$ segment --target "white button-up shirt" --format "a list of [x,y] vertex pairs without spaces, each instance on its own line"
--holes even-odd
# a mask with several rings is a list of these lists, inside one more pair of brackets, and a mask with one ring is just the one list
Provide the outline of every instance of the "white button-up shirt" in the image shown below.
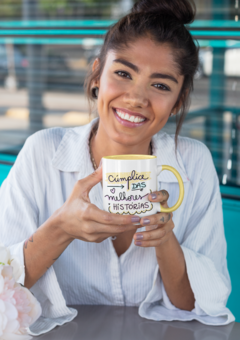
[[[193,311],[180,310],[171,303],[166,293],[159,270],[154,247],[144,248],[135,246],[133,241],[125,253],[118,258],[110,237],[101,243],[90,243],[75,239],[31,289],[41,304],[43,311],[42,315],[31,328],[32,334],[40,334],[73,319],[77,312],[73,309],[66,306],[72,304],[100,304],[124,306],[139,306],[139,316],[153,320],[178,320],[185,321],[194,319],[209,325],[224,325],[234,321],[234,315],[225,307],[231,290],[231,285],[226,260],[226,242],[224,234],[222,205],[218,179],[210,152],[205,145],[198,141],[189,138],[179,137],[177,153],[175,153],[174,137],[161,131],[152,138],[153,154],[157,156],[158,165],[171,165],[178,170],[184,182],[185,196],[182,205],[173,214],[174,232],[184,254],[188,276],[196,301]],[[70,195],[77,180],[84,178],[94,171],[90,158],[89,147],[89,136],[96,119],[87,125],[73,128],[50,128],[36,132],[27,139],[10,172],[0,188],[0,239],[24,265],[23,244],[55,211],[61,207]],[[170,195],[168,202],[169,206],[175,205],[179,192],[178,182],[172,172],[164,171],[158,176],[159,188],[167,190]],[[90,201],[103,210],[101,183],[99,182],[90,192]],[[24,284],[25,273],[18,281]],[[144,226],[137,231],[145,230]]]

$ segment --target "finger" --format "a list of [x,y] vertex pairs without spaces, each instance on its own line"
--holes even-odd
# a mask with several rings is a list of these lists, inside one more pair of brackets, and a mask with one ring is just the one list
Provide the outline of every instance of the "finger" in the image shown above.
[[161,240],[169,233],[174,229],[174,223],[172,222],[170,223],[165,225],[164,227],[149,231],[141,232],[135,234],[134,237],[134,241],[136,245],[143,246],[143,247],[156,246],[160,244],[161,244]]
[[91,223],[88,223],[82,224],[81,231],[81,233],[79,227],[76,231],[76,229],[72,230],[69,234],[75,238],[86,240],[90,242],[97,242],[100,240],[102,240],[115,235],[118,235],[124,232],[132,230],[137,230],[138,228],[139,227],[132,224],[128,225],[105,225],[97,222],[91,221]]
[[169,197],[169,193],[165,190],[160,190],[162,191],[157,191],[150,194],[149,194],[148,198],[150,201],[163,203],[167,201]]
[[123,225],[103,225],[101,224],[102,229],[102,233],[107,237],[114,236],[116,236],[122,233],[129,231],[133,231],[134,229],[136,232],[139,226],[133,225],[135,224]]
[[153,215],[141,218],[140,223],[143,226],[159,225],[163,225],[167,223],[171,220],[172,216],[172,213],[158,213]]
[[169,208],[168,203],[166,202],[161,202],[161,205],[165,208]]
[[77,184],[79,187],[80,193],[82,197],[83,194],[83,198],[88,198],[88,195],[91,189],[102,180],[102,166],[101,166],[88,176],[80,180],[78,180]]
[[153,230],[159,228],[159,225],[148,225],[150,226],[145,226],[145,230],[148,231]]
[[97,207],[93,204],[89,204],[85,210],[84,210],[82,218],[86,221],[95,221],[102,224],[107,225],[130,225],[135,224],[140,222],[140,217],[133,215],[134,216],[128,215],[112,214],[108,212],[102,210]]

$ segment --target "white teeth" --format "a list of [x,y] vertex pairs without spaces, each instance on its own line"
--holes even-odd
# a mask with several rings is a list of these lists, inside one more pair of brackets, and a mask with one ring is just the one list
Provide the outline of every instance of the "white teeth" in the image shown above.
[[119,117],[125,120],[132,122],[138,123],[143,121],[146,119],[143,119],[137,116],[126,114],[120,111],[115,110]]
[[[139,117],[135,117],[135,119],[134,117],[132,121],[137,122],[139,121]],[[132,115],[132,117],[133,117],[133,116]]]

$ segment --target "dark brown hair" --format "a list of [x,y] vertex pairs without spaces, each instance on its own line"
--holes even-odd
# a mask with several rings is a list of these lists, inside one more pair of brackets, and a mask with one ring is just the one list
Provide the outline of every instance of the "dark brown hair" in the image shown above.
[[180,74],[184,76],[184,81],[177,101],[175,107],[181,104],[180,110],[176,117],[176,129],[175,142],[177,147],[177,138],[190,104],[190,94],[193,89],[193,79],[198,66],[198,53],[199,47],[195,44],[191,35],[185,25],[191,23],[194,19],[196,10],[193,0],[139,0],[134,5],[130,13],[122,18],[115,24],[111,26],[105,37],[104,42],[100,51],[96,58],[99,58],[99,66],[93,72],[91,68],[85,80],[85,89],[91,109],[91,104],[94,99],[92,95],[92,89],[94,80],[99,80],[103,71],[107,54],[109,50],[120,51],[129,47],[131,43],[142,37],[148,37],[157,43],[166,43],[171,46],[174,52],[174,58]]

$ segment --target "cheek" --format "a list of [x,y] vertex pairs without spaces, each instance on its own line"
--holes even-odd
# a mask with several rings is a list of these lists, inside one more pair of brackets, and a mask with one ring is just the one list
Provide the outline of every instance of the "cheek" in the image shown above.
[[101,88],[102,95],[104,96],[104,100],[106,98],[110,99],[113,98],[118,95],[121,94],[124,89],[124,87],[123,83],[120,82],[110,76],[105,75],[107,76],[103,77],[100,84]]
[[106,115],[108,115],[109,106],[110,106],[112,101],[116,98],[120,96],[122,92],[121,88],[117,82],[111,79],[104,77],[103,76],[100,85],[101,90],[98,102],[98,109],[99,115],[102,119]]
[[175,102],[172,97],[173,96],[166,96],[162,95],[164,96],[158,96],[154,101],[153,110],[155,114],[155,117],[160,120],[168,119],[170,113],[175,103]]

